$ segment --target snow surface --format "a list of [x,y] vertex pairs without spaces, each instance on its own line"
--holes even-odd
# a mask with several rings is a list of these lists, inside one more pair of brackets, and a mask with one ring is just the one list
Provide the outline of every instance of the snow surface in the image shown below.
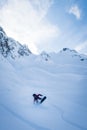
[[[53,53],[49,55],[51,56],[46,55],[50,58],[48,60],[44,60],[44,56],[36,56],[32,54],[29,56],[20,57],[19,59],[14,59],[4,58],[0,54],[0,130],[87,130],[87,61],[86,57],[85,60],[81,61],[81,56],[80,56],[74,52],[70,52],[68,49],[67,53],[65,50],[57,54]],[[47,96],[47,99],[41,105],[33,103],[33,99],[32,94],[34,93],[40,93]]]

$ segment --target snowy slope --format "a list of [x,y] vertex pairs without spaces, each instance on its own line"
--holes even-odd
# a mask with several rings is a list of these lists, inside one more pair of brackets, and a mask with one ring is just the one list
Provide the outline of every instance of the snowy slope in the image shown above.
[[[0,55],[0,130],[55,130],[87,130],[87,57],[83,55],[78,54],[76,51],[68,49],[69,48],[65,48],[56,54],[56,53],[47,54],[45,52],[40,55],[37,56],[32,54],[20,56],[13,58],[10,54],[5,57],[1,52]],[[47,99],[40,105],[33,104],[33,99],[32,94],[34,93],[40,93],[47,96]],[[18,54],[18,51],[15,53]],[[15,51],[14,51],[13,56],[15,52]]]

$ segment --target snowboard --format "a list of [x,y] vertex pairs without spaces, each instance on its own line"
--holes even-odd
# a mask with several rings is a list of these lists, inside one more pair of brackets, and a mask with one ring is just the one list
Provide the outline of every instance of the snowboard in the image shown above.
[[47,97],[45,96],[41,99],[40,104],[43,103],[44,99],[45,101]]

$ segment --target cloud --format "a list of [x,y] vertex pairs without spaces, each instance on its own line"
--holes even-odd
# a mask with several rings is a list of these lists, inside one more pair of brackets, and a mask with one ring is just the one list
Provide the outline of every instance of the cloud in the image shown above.
[[42,44],[42,40],[45,39],[46,41],[54,37],[58,34],[59,34],[59,28],[56,26],[50,23],[46,17],[48,11],[52,4],[52,0],[20,0],[8,0],[1,10],[0,11],[0,23],[2,27],[4,27],[5,30],[9,36],[13,37],[17,40],[22,43],[28,44],[29,48],[35,53],[39,52],[38,51],[38,47],[37,49],[38,44]]
[[81,17],[81,11],[77,5],[72,6],[69,10],[69,14],[72,14],[78,19],[82,18]]
[[79,44],[79,45],[75,47],[76,50],[80,52],[83,51],[85,52],[85,50],[87,54],[86,47],[87,49],[87,40],[85,41],[84,42]]

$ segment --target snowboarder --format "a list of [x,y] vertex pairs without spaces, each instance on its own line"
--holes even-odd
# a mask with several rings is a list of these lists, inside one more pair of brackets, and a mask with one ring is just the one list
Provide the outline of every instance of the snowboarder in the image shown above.
[[43,99],[40,97],[44,95],[38,94],[33,94],[34,100],[34,104],[35,102],[38,103],[39,101],[39,100]]

